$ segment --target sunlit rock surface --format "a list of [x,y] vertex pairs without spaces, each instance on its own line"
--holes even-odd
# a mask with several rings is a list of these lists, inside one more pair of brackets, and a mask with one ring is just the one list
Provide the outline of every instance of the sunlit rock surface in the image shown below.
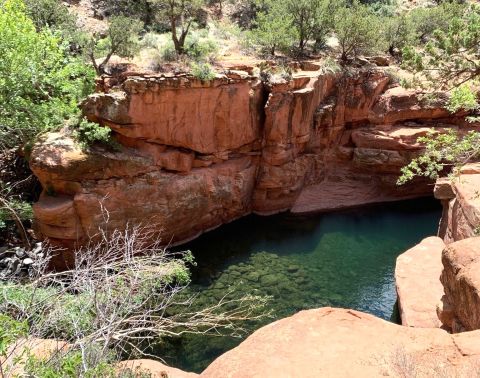
[[166,242],[179,242],[253,212],[265,215],[287,210],[297,213],[308,213],[423,196],[432,193],[430,183],[421,180],[402,187],[396,185],[400,169],[422,150],[415,140],[429,129],[466,128],[464,120],[447,114],[441,99],[429,102],[391,83],[388,75],[380,69],[366,69],[354,75],[323,74],[314,63],[295,73],[291,82],[265,85],[249,73],[237,71],[221,75],[211,82],[203,82],[188,76],[167,77],[132,74],[122,79],[106,79],[97,86],[104,91],[91,96],[82,106],[89,119],[112,128],[116,138],[123,148],[116,153],[97,147],[83,152],[66,133],[49,134],[34,146],[31,156],[31,167],[42,183],[45,192],[35,208],[36,224],[40,234],[62,244],[71,245],[83,242],[104,224],[105,217],[101,210],[108,211],[111,227],[120,227],[140,221],[159,231]]
[[357,311],[331,308],[324,308],[316,310],[303,311],[289,318],[283,319],[262,328],[250,336],[238,347],[226,353],[213,362],[200,376],[209,378],[260,377],[264,378],[297,377],[367,377],[400,376],[434,377],[441,373],[445,376],[469,377],[478,374],[478,365],[480,354],[480,331],[452,335],[440,329],[413,328],[400,326]]
[[435,237],[430,237],[425,239],[419,244],[404,253],[397,258],[395,272],[395,279],[398,296],[398,303],[403,326],[426,328],[435,328],[443,326],[437,315],[436,308],[438,303],[443,295],[444,289],[439,279],[443,269],[441,258],[445,244],[441,238]]

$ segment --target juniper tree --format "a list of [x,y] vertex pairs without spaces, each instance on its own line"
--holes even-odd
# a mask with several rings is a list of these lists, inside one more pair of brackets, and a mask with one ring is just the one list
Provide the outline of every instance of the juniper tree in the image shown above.
[[169,22],[171,34],[175,49],[178,55],[183,55],[185,52],[185,41],[191,29],[203,6],[205,5],[204,0],[152,0],[154,4],[158,5],[159,9],[159,16],[167,18]]
[[[462,14],[452,19],[449,27],[446,31],[438,29],[434,32],[431,39],[423,49],[408,47],[403,50],[404,68],[409,69],[417,76],[414,82],[427,91],[450,90],[450,99],[446,108],[453,113],[463,109],[469,112],[468,121],[478,121],[477,112],[479,108],[477,101],[477,91],[473,88],[480,74],[480,53],[478,49],[480,42],[480,6],[473,4],[463,10]],[[445,166],[459,167],[471,161],[477,161],[480,157],[480,132],[472,131],[463,136],[452,131],[446,134],[432,133],[418,141],[425,143],[426,151],[402,170],[403,175],[399,180],[400,185],[418,175],[436,178],[442,172]]]
[[379,47],[382,41],[381,25],[379,17],[374,14],[367,6],[363,5],[355,0],[352,5],[339,8],[336,12],[335,17],[335,23],[334,30],[338,39],[341,53],[341,58],[344,62],[349,59],[365,53],[375,52]]
[[251,32],[252,39],[265,50],[273,56],[274,56],[277,50],[286,50],[292,47],[293,44],[297,37],[296,29],[293,26],[293,17],[287,11],[286,7],[282,3],[275,1],[270,1],[268,4],[268,9],[257,14],[255,23],[255,27]]

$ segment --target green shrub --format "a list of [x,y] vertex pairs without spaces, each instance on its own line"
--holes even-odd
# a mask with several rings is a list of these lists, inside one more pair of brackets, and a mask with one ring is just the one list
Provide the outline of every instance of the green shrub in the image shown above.
[[[140,46],[139,35],[143,28],[143,23],[139,20],[124,16],[116,16],[110,18],[108,27],[105,38],[99,38],[98,34],[91,37],[86,45],[86,53],[95,69],[96,73],[100,75],[105,73],[105,69],[112,55],[116,54],[123,57],[132,58],[139,50]],[[99,64],[96,59],[102,52],[103,60]]]
[[425,150],[419,157],[414,159],[406,166],[402,168],[402,175],[397,182],[400,186],[411,180],[416,176],[425,177],[432,179],[437,179],[442,171],[447,167],[451,167],[458,168],[471,161],[474,161],[480,158],[480,133],[472,130],[463,136],[459,135],[455,130],[450,130],[445,133],[438,133],[433,129],[427,136],[419,138],[418,142],[425,145]]
[[25,337],[28,333],[28,325],[26,320],[22,321],[18,321],[14,319],[7,315],[0,313],[0,358],[5,358],[9,348],[14,342],[20,338]]
[[177,60],[177,55],[173,42],[172,42],[163,46],[160,51],[161,56],[164,61],[168,62],[172,62]]
[[155,16],[159,9],[156,1],[148,0],[97,0],[98,5],[104,9],[109,15],[118,16],[123,16],[136,18],[141,20],[148,26],[154,24],[155,20]]
[[0,5],[0,50],[2,54],[0,61],[0,147],[11,148],[27,142],[43,131],[55,129],[63,126],[65,121],[78,113],[77,104],[85,95],[93,90],[94,72],[79,60],[71,57],[61,43],[60,39],[47,29],[37,31],[33,22],[27,17],[23,0],[4,0]]
[[[151,32],[147,32],[143,37],[140,43],[142,48],[151,48],[156,49],[161,45],[162,41],[161,35],[157,33]],[[172,44],[173,46],[173,41]]]
[[72,51],[78,52],[83,44],[87,34],[77,27],[77,18],[74,13],[69,11],[68,7],[64,3],[57,0],[25,0],[27,14],[33,21],[38,31],[47,28],[60,34],[64,40],[68,42]]
[[218,52],[219,48],[217,42],[213,39],[209,37],[202,37],[199,35],[193,34],[188,37],[185,43],[185,53],[191,58],[195,60],[209,60],[213,59]]
[[341,60],[346,61],[359,55],[377,52],[381,49],[382,42],[381,23],[380,18],[373,13],[370,8],[359,3],[358,0],[354,0],[350,7],[343,7],[338,9],[335,15],[335,24],[334,28],[338,39],[341,52]]
[[322,61],[322,64],[321,69],[322,73],[334,74],[339,72],[341,71],[341,67],[337,61],[338,60],[331,58],[333,57],[327,57],[326,59]]
[[79,121],[77,128],[76,126],[75,135],[84,148],[96,144],[100,144],[114,149],[118,149],[119,145],[112,137],[111,133],[113,133],[109,127],[102,126],[96,123],[87,120],[84,118]]
[[109,378],[113,378],[117,377],[114,366],[105,361],[97,362],[91,367],[84,368],[84,358],[81,351],[68,351],[64,352],[58,351],[51,357],[47,359],[43,359],[30,355],[27,359],[25,366],[26,373],[33,377],[50,378],[78,378],[76,377],[93,378],[102,377]]
[[452,113],[462,110],[473,111],[479,108],[476,91],[472,90],[472,88],[467,84],[463,84],[453,89],[447,105],[447,109]]
[[273,57],[277,50],[282,51],[286,51],[292,47],[296,39],[298,38],[296,30],[293,26],[293,18],[287,11],[286,7],[279,2],[271,2],[268,12],[258,12],[255,23],[255,28],[249,33],[253,41],[262,48],[263,52],[270,53]]
[[412,27],[416,34],[418,41],[427,41],[434,31],[439,30],[447,33],[453,19],[461,16],[465,8],[465,5],[455,2],[448,2],[446,1],[439,5],[432,7],[418,7],[412,10],[409,15],[412,25]]
[[411,19],[407,14],[403,14],[394,17],[390,17],[383,19],[383,31],[385,35],[387,49],[392,56],[400,54],[403,48],[408,45],[417,43],[417,35]]
[[[26,202],[15,200],[9,201],[9,205],[16,214],[21,221],[33,220],[33,214],[32,205]],[[0,230],[6,227],[8,222],[15,221],[10,210],[5,208],[0,205]]]
[[210,81],[216,78],[216,74],[211,65],[207,63],[193,63],[191,72],[194,77],[201,80],[202,81]]

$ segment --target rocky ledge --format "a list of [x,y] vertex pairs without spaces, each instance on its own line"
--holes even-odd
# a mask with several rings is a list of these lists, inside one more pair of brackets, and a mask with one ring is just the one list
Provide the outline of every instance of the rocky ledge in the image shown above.
[[443,202],[444,210],[439,232],[444,239],[433,237],[426,239],[421,243],[398,257],[395,275],[403,325],[415,327],[440,327],[454,333],[476,330],[480,329],[480,237],[476,236],[480,228],[480,164],[470,164],[463,167],[457,176],[438,180],[435,187],[435,196]]
[[[182,371],[151,360],[135,360],[122,362],[118,367],[147,371],[154,377],[163,378],[227,378],[283,378],[298,377],[307,378],[330,377],[432,377],[473,377],[479,375],[480,351],[480,331],[456,334],[452,335],[440,329],[414,328],[400,326],[357,311],[327,307],[319,309],[300,312],[291,317],[274,322],[256,331],[237,347],[218,358],[199,375]],[[50,340],[36,340],[32,352],[40,358],[44,358],[56,348],[60,347],[64,344]],[[21,372],[20,366],[17,362],[17,372]]]
[[125,227],[126,222],[147,224],[158,230],[166,241],[180,242],[250,213],[269,214],[289,210],[298,213],[333,210],[370,203],[398,200],[429,195],[432,189],[427,181],[418,181],[400,188],[396,184],[400,168],[422,150],[416,139],[433,127],[440,131],[449,128],[465,130],[479,125],[467,125],[461,117],[452,116],[444,109],[442,100],[429,101],[392,83],[389,75],[380,68],[364,69],[353,74],[323,74],[318,64],[311,63],[296,73],[289,83],[267,84],[245,71],[232,71],[209,82],[202,82],[189,76],[131,75],[114,84],[106,79],[99,83],[100,92],[87,99],[82,107],[89,119],[112,129],[115,137],[122,146],[121,151],[115,152],[96,147],[84,152],[66,132],[47,135],[33,147],[30,166],[42,183],[45,192],[34,209],[38,233],[66,246],[83,242],[106,221],[101,209],[108,210],[111,227]]
[[213,362],[200,376],[210,378],[219,377],[306,377],[379,377],[383,376],[420,377],[431,377],[441,373],[450,376],[468,377],[478,374],[478,364],[480,356],[480,331],[453,335],[439,329],[410,328],[397,325],[357,311],[329,308],[323,308],[316,310],[303,311],[293,316],[268,325],[257,331],[236,348],[226,353]]
[[435,237],[429,237],[397,258],[395,272],[395,279],[398,296],[398,301],[402,324],[403,326],[426,328],[440,328],[442,324],[437,316],[436,307],[442,296],[444,291],[440,278],[443,268],[441,257],[445,244],[441,238]]
[[457,176],[453,178],[445,178],[437,181],[434,192],[437,199],[441,200],[444,208],[439,233],[440,236],[448,243],[476,236],[480,233],[480,163],[466,165],[462,168]]

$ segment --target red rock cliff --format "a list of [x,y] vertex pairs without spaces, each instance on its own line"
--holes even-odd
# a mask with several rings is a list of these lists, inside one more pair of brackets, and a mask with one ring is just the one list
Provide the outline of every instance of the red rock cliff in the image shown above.
[[128,222],[148,224],[160,231],[165,241],[182,241],[252,212],[267,214],[288,210],[297,213],[329,210],[376,202],[390,201],[427,195],[432,189],[429,183],[420,181],[400,188],[395,184],[400,170],[422,148],[415,141],[430,128],[463,127],[461,119],[452,118],[438,101],[433,103],[420,100],[416,94],[391,85],[389,77],[382,70],[372,69],[349,75],[323,74],[319,71],[299,71],[289,83],[266,85],[245,72],[232,72],[205,84],[190,77],[130,76],[122,84],[92,96],[82,105],[88,118],[112,128],[117,139],[124,147],[118,153],[96,148],[84,153],[65,132],[50,134],[37,143],[32,152],[31,167],[46,190],[34,208],[37,226],[42,235],[61,242],[81,242],[105,221],[100,204],[108,211],[110,227],[124,227]]

